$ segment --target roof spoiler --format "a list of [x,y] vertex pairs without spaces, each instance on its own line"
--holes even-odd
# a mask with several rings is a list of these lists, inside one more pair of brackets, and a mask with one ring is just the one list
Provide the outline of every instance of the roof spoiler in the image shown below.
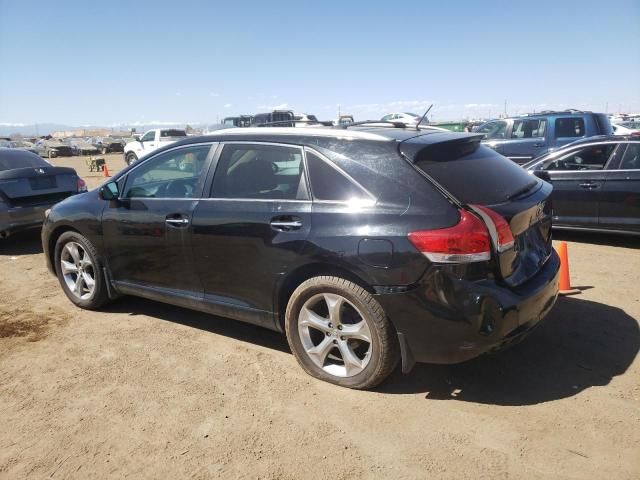
[[415,164],[419,161],[427,161],[431,162],[444,161],[450,161],[473,152],[478,148],[482,139],[484,138],[484,134],[460,133],[455,134],[447,132],[427,134],[410,138],[406,140],[399,145],[399,149],[401,154],[410,161]]

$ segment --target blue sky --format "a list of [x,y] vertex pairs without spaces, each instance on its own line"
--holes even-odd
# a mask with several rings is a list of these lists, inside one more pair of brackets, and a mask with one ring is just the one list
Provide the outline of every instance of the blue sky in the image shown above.
[[360,119],[377,118],[391,111],[421,111],[432,102],[435,120],[498,115],[506,103],[509,115],[547,108],[587,108],[602,111],[640,111],[640,1],[462,1],[443,2],[413,1],[272,1],[199,2],[187,0],[124,2],[0,0],[0,123],[62,123],[71,125],[167,122],[212,123],[226,115],[261,112],[279,105],[327,119],[335,118],[338,107]]

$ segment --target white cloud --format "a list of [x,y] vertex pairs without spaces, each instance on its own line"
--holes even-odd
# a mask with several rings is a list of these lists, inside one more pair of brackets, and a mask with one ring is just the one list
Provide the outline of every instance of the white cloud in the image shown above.
[[285,110],[290,109],[290,107],[288,103],[281,103],[283,104],[275,105],[259,105],[255,108],[258,110],[263,110],[267,111],[276,110]]
[[226,103],[225,105],[224,103],[224,108],[229,108],[233,106],[231,103]]
[[210,92],[209,96],[210,95],[212,97],[218,97],[221,95],[218,93],[214,92]]
[[0,123],[0,126],[5,127],[23,127],[26,125],[22,123]]

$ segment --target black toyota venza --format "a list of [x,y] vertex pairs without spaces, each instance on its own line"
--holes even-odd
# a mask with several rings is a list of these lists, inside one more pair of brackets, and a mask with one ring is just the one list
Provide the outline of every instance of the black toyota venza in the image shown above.
[[184,139],[152,154],[122,171],[97,190],[69,198],[52,208],[44,224],[42,238],[47,261],[69,299],[81,308],[96,309],[121,294],[140,296],[243,321],[286,333],[292,351],[303,369],[317,378],[351,388],[371,388],[386,378],[401,360],[404,373],[417,362],[457,363],[518,341],[548,313],[557,298],[559,260],[551,245],[551,186],[480,143],[482,136],[377,124],[315,129],[277,128],[229,129],[210,136]]

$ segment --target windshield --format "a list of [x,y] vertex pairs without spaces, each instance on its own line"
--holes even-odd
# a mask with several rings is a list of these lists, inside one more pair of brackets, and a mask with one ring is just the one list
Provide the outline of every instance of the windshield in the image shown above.
[[6,151],[0,151],[0,171],[30,167],[38,167],[51,166],[49,164],[38,156],[29,152],[21,150]]
[[187,136],[186,132],[183,130],[173,129],[170,129],[166,130],[161,130],[160,133],[160,137],[163,138],[186,137]]

